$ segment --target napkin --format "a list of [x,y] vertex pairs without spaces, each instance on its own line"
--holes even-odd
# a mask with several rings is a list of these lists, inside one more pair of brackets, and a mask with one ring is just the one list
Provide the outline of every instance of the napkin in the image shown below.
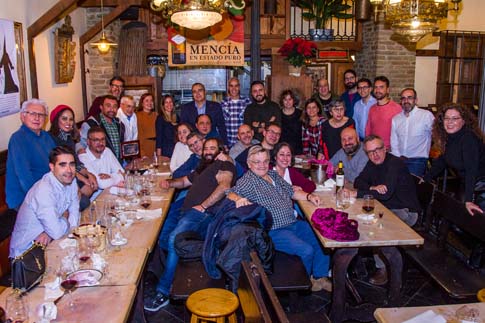
[[44,291],[44,299],[47,300],[54,300],[63,295],[63,291],[60,289],[60,285],[61,281],[60,277],[56,277],[53,282],[45,283],[44,286],[45,286]]
[[136,215],[137,219],[154,219],[162,216],[162,208],[156,208],[158,209],[148,210],[138,209]]
[[117,195],[124,193],[124,194],[129,195],[134,195],[135,193],[133,190],[129,189],[122,188],[114,186],[111,186],[109,190],[110,194]]
[[168,198],[163,196],[152,196],[154,195],[150,196],[150,199],[153,201],[159,201],[168,200]]
[[171,174],[171,172],[157,172],[157,175],[162,176],[170,176]]
[[101,272],[103,272],[105,267],[106,267],[106,262],[104,258],[100,255],[96,253],[93,253],[91,257],[92,263],[93,268]]
[[324,183],[324,186],[328,188],[334,188],[336,184],[335,180],[334,180],[331,178],[327,179]]
[[75,248],[77,245],[77,240],[75,239],[69,238],[65,238],[59,242],[59,246],[63,249],[65,249],[71,247]]
[[433,312],[432,310],[427,310],[427,311],[420,314],[406,321],[402,322],[403,323],[446,323],[446,319],[442,316]]
[[331,191],[333,188],[334,187],[327,187],[324,185],[320,185],[320,184],[316,186],[315,192],[327,191]]
[[39,306],[38,315],[41,319],[39,322],[42,323],[48,323],[57,318],[57,306],[52,302],[44,302]]

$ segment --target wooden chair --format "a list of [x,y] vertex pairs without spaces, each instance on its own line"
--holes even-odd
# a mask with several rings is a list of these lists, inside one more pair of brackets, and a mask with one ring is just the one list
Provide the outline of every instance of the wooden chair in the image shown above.
[[417,195],[421,208],[420,216],[417,223],[420,227],[424,225],[424,228],[427,232],[430,228],[431,224],[431,207],[433,199],[435,189],[435,185],[431,183],[422,181],[418,176],[412,175],[416,186]]

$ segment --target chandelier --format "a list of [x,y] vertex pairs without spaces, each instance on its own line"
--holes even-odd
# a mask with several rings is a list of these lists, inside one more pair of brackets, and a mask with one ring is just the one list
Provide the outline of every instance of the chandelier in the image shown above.
[[[440,20],[447,18],[448,12],[450,10],[458,11],[461,0],[369,0],[374,7],[376,20],[379,11],[384,12],[386,22],[390,24],[392,29],[396,35],[404,37],[411,42],[416,42],[427,34],[437,31]],[[453,4],[453,7],[449,8],[449,4]]]
[[222,20],[222,14],[225,11],[241,11],[245,6],[244,0],[162,0],[151,0],[150,5],[151,9],[155,11],[161,11],[163,17],[166,18],[170,17],[171,21],[179,26],[194,30],[198,30],[206,28],[216,24]]
[[100,39],[96,42],[92,42],[90,45],[93,47],[97,47],[100,53],[104,54],[108,52],[112,46],[117,46],[117,44],[110,41],[106,36],[104,28],[104,12],[103,0],[101,0],[101,17],[102,31]]

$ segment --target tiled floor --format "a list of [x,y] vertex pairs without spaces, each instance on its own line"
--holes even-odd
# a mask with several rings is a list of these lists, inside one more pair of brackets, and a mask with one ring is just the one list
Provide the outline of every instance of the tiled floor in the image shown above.
[[[405,271],[403,277],[403,286],[401,292],[401,302],[400,306],[422,306],[442,304],[458,303],[458,301],[450,298],[445,294],[408,261],[405,260]],[[374,322],[372,314],[376,307],[386,307],[386,288],[374,286],[368,283],[366,277],[360,279],[352,276],[352,280],[363,300],[365,304],[359,305],[355,304],[353,297],[347,293],[347,302],[349,307],[345,312],[354,314],[359,319],[345,321],[348,322]],[[147,313],[147,318],[149,322],[162,322],[166,323],[185,322],[190,322],[190,315],[185,308],[183,302],[173,303],[172,303],[156,313]],[[330,303],[330,294],[324,291],[315,293],[301,294],[301,311],[312,313],[320,312],[327,313]],[[288,295],[278,295],[284,309],[288,311]],[[312,314],[304,316],[304,322],[309,323],[314,322]],[[477,301],[474,299],[469,300],[462,300],[463,303]],[[368,268],[372,266],[369,261],[365,267]]]

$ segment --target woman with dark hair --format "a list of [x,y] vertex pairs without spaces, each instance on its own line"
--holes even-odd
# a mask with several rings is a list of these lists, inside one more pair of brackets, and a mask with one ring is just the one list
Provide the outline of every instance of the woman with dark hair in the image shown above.
[[[66,105],[59,105],[50,113],[50,119],[51,125],[49,131],[57,146],[68,146],[74,153],[76,150],[76,145],[80,140],[80,134],[75,122],[75,117],[73,109]],[[81,198],[81,209],[83,209],[89,205],[89,198],[98,188],[96,177],[86,169],[75,153],[74,154],[76,161],[76,176],[79,189],[81,193],[85,198]],[[80,151],[84,153],[86,151],[82,148]]]
[[301,117],[302,111],[298,108],[299,100],[295,94],[291,89],[287,89],[282,92],[279,99],[279,104],[281,109],[282,115],[282,127],[281,142],[287,142],[291,146],[296,154],[301,154],[303,150],[302,146],[301,135],[301,124],[302,126]]
[[291,146],[285,142],[281,142],[276,144],[273,150],[273,162],[274,168],[281,177],[283,177],[286,182],[292,185],[294,189],[301,189],[307,193],[311,193],[317,188],[314,182],[308,179],[298,170],[292,166],[293,162],[293,152]]
[[158,114],[154,109],[153,95],[150,93],[144,93],[140,98],[138,108],[136,113],[137,119],[138,134],[138,138],[140,142],[140,152],[142,157],[144,156],[153,157],[155,150],[155,143],[156,135],[155,124]]
[[176,140],[175,139],[175,129],[179,121],[179,117],[176,115],[174,105],[174,97],[170,95],[166,95],[162,98],[161,113],[156,120],[156,143],[157,155],[164,157],[171,158],[174,150]]
[[355,128],[355,123],[353,119],[349,117],[345,116],[345,103],[340,100],[335,100],[330,103],[329,112],[332,117],[328,120],[322,125],[322,141],[324,149],[325,158],[329,161],[337,151],[342,148],[340,135],[343,129],[350,127]]
[[426,181],[435,178],[439,175],[448,167],[454,170],[460,179],[460,194],[469,213],[473,215],[474,212],[483,213],[483,211],[478,205],[473,202],[473,198],[475,185],[478,179],[485,177],[485,152],[483,140],[483,134],[479,128],[477,120],[471,109],[461,104],[453,103],[449,103],[442,106],[433,125],[433,139],[435,143],[441,150],[441,155],[433,161],[431,170],[425,177]]
[[322,110],[318,103],[316,99],[310,97],[305,103],[301,118],[302,122],[302,140],[303,154],[312,156],[317,157],[322,151],[322,144],[321,140],[322,136],[322,126],[326,119],[326,118],[322,116]]
[[193,128],[187,123],[179,123],[176,127],[176,137],[177,139],[170,162],[170,169],[172,173],[188,160],[192,153],[189,148],[187,142],[187,136],[193,132]]

